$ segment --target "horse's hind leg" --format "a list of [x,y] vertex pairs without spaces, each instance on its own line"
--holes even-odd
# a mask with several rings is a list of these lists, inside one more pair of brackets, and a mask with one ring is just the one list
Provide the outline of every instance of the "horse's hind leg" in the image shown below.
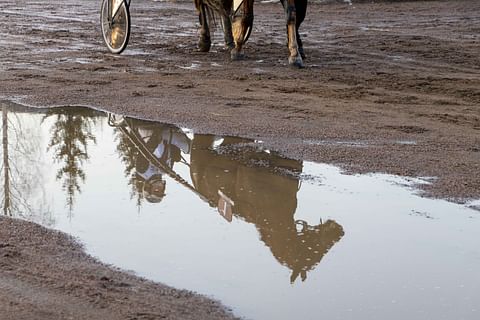
[[304,52],[303,43],[300,36],[299,31],[300,26],[304,20],[306,15],[307,5],[307,0],[295,0],[296,14],[296,31],[298,50],[300,54],[302,59],[303,59],[307,58]]
[[202,0],[195,0],[195,4],[199,15],[200,26],[198,47],[199,51],[204,52],[208,52],[211,47],[211,41],[210,32],[208,24],[207,8],[206,7]]
[[288,41],[289,57],[289,64],[299,68],[303,68],[304,66],[302,58],[300,54],[297,38],[298,33],[297,30],[297,13],[295,4],[295,0],[286,0],[282,0],[282,4],[285,1],[284,7],[285,7],[287,26]]
[[231,19],[229,15],[222,15],[222,24],[224,35],[225,48],[229,49],[230,50],[234,49],[235,46],[232,31],[232,24]]
[[254,0],[244,0],[240,8],[237,12],[237,15],[234,11],[232,18],[232,30],[235,47],[231,50],[231,60],[238,60],[243,58],[242,48],[250,32],[253,25],[253,6]]

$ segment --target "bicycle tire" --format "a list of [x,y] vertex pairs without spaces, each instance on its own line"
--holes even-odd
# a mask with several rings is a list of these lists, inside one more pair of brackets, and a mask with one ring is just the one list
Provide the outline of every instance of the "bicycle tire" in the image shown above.
[[113,0],[103,0],[100,11],[100,19],[102,35],[105,44],[110,52],[115,54],[119,54],[124,51],[127,46],[130,36],[131,27],[129,9],[124,0],[113,18],[109,19],[110,16],[108,2]]

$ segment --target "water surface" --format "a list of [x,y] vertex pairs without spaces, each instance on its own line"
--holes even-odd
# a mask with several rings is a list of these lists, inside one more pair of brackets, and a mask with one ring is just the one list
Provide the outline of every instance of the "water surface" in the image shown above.
[[31,109],[2,104],[2,213],[29,220],[72,234],[84,243],[88,252],[104,261],[157,281],[205,294],[220,300],[241,317],[259,319],[478,319],[480,285],[479,212],[447,201],[420,198],[413,185],[424,181],[379,174],[346,175],[334,166],[287,159],[256,141],[240,138],[196,134],[190,130],[169,125],[132,119],[82,108]]

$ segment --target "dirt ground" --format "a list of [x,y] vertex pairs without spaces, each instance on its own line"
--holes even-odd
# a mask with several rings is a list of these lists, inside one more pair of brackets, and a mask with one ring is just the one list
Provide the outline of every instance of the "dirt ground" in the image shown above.
[[[421,186],[428,196],[446,198],[460,202],[480,197],[480,1],[446,1],[311,5],[301,30],[307,56],[306,69],[298,70],[287,66],[286,34],[281,5],[277,3],[256,3],[253,33],[245,49],[247,57],[244,61],[232,62],[222,47],[220,29],[216,34],[216,42],[210,53],[196,53],[197,19],[192,2],[160,2],[133,0],[131,10],[133,25],[129,48],[120,56],[108,54],[101,40],[99,21],[99,1],[49,1],[3,0],[0,10],[0,97],[34,106],[86,105],[123,114],[173,123],[203,132],[241,136],[263,140],[267,145],[293,158],[336,164],[351,172],[380,172],[419,177],[431,177],[432,184]],[[36,256],[26,236],[17,257],[9,238],[13,234],[10,228],[25,228],[37,235],[36,227],[4,219],[0,223],[0,314],[15,315],[27,302],[26,315],[37,307],[48,312],[45,301],[59,308],[67,308],[61,299],[70,299],[72,318],[89,318],[98,311],[106,313],[105,320],[126,297],[126,307],[117,311],[126,319],[156,319],[162,316],[142,313],[150,298],[161,296],[162,288],[131,278],[122,282],[133,281],[149,298],[143,299],[129,286],[117,285],[117,279],[129,276],[92,265],[80,251],[73,251],[74,260],[57,274],[58,264],[51,259],[71,259],[67,254],[47,247],[40,257]],[[220,312],[218,306],[195,296],[180,294],[180,302],[170,308],[183,311],[178,318],[188,318],[192,310],[184,304],[189,299],[199,299],[200,310]],[[118,296],[108,293],[106,304],[95,305],[97,297],[89,298],[90,287],[94,292],[104,284],[121,291]],[[100,268],[93,279],[82,273],[83,268]],[[137,315],[129,314],[128,307],[138,303],[141,307]],[[75,282],[70,290],[68,271],[75,273]],[[49,240],[54,247],[57,235]],[[34,294],[47,289],[47,295]],[[6,260],[5,252],[14,256]],[[19,271],[12,266],[23,265]],[[89,311],[80,316],[77,311]],[[163,308],[162,315],[170,316]]]

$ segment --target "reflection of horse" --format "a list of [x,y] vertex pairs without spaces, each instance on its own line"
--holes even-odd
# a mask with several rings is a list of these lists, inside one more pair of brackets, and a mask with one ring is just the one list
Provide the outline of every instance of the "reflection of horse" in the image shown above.
[[[213,19],[213,12],[217,13],[221,18],[224,34],[225,46],[231,50],[231,57],[233,61],[239,59],[243,56],[242,48],[251,31],[254,17],[253,12],[253,8],[254,0],[222,0],[194,0],[199,16],[201,26],[200,30],[199,49],[205,52],[209,51],[211,44],[211,37],[209,27]],[[303,46],[298,30],[306,15],[307,4],[307,0],[280,0],[285,10],[287,26],[287,40],[289,52],[289,64],[301,68],[303,64],[304,55]]]
[[[299,274],[304,281],[308,272],[314,268],[328,251],[344,234],[341,226],[331,220],[312,227],[303,221],[295,220],[294,216],[297,206],[297,195],[300,185],[299,179],[290,177],[273,172],[270,168],[280,168],[299,173],[302,169],[302,162],[283,158],[272,152],[253,152],[247,156],[248,162],[253,160],[267,165],[267,167],[251,166],[241,161],[233,160],[222,154],[218,153],[211,148],[214,141],[214,136],[196,135],[193,140],[190,166],[192,180],[196,190],[208,199],[210,203],[223,204],[227,197],[232,214],[256,225],[262,240],[269,248],[278,261],[292,270],[291,281],[295,281]],[[224,147],[234,143],[247,142],[245,139],[225,138],[219,146]]]
[[[265,152],[250,148],[248,144],[252,142],[248,139],[228,137],[220,139],[210,135],[195,135],[192,140],[181,130],[173,126],[125,118],[118,122],[110,115],[108,123],[118,127],[137,151],[130,163],[135,163],[137,187],[150,202],[158,202],[163,198],[165,185],[160,179],[166,174],[192,191],[213,207],[217,207],[221,215],[229,221],[235,216],[255,225],[263,242],[268,246],[276,259],[292,271],[291,278],[292,283],[300,276],[302,280],[306,279],[307,273],[315,267],[329,250],[344,235],[342,227],[332,220],[312,226],[301,220],[295,220],[294,216],[297,206],[297,193],[300,187],[300,179],[276,173],[276,170],[298,173],[302,172],[302,161],[283,158],[274,152]],[[175,172],[174,163],[182,162],[190,167],[191,183]],[[235,160],[217,150],[226,150],[236,151],[235,146],[242,146]],[[181,156],[190,153],[190,163]],[[145,189],[150,185],[157,189]]]

